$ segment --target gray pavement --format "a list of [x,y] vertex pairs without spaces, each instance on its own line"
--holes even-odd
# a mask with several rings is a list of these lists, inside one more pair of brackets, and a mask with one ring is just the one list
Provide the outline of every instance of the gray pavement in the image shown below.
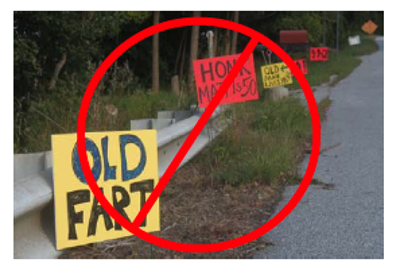
[[[333,184],[333,188],[327,189],[317,185],[312,185],[296,208],[280,225],[264,236],[274,244],[263,251],[258,253],[255,258],[270,258],[277,259],[290,258],[294,259],[303,258],[342,258],[346,259],[361,258],[383,258],[383,215],[384,211],[383,204],[383,40],[378,42],[382,50],[372,55],[362,57],[363,62],[351,75],[332,88],[330,92],[332,103],[327,115],[327,120],[322,124],[321,137],[321,149],[328,147],[333,147],[320,155],[318,166],[314,177],[322,182]],[[283,198],[277,208],[277,212],[287,203],[296,190],[297,186],[286,187]],[[301,165],[303,174],[308,162],[307,157]]]

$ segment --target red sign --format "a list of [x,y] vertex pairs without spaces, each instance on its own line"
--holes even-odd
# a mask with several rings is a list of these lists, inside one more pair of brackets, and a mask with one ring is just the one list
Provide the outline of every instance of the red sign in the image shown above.
[[[196,85],[198,97],[199,108],[207,107],[210,102],[224,80],[236,62],[240,55],[240,54],[233,55],[213,58],[197,60],[193,61]],[[259,98],[256,78],[254,68],[253,54],[251,54],[247,61],[226,93],[225,97],[222,99],[221,104],[227,104],[247,101],[252,100],[256,100]]]
[[294,60],[297,65],[305,76],[306,75],[308,74],[308,69],[307,64],[305,59],[296,59],[298,60]]
[[328,59],[328,47],[311,47],[310,50],[310,61],[327,61]]

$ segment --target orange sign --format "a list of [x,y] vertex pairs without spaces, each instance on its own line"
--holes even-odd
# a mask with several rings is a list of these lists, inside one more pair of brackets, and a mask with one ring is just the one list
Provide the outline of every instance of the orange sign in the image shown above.
[[372,20],[369,20],[369,21],[365,23],[362,27],[362,30],[366,33],[370,35],[371,35],[375,32],[378,27]]

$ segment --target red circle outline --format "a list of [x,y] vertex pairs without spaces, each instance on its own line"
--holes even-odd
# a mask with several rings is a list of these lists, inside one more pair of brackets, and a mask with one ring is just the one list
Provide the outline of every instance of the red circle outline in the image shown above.
[[[177,251],[190,252],[210,252],[226,250],[246,244],[262,236],[271,230],[287,217],[299,202],[305,193],[312,179],[318,162],[320,146],[320,123],[318,109],[316,102],[311,89],[305,77],[290,56],[281,48],[271,40],[257,31],[243,25],[222,19],[201,17],[194,17],[190,18],[184,18],[167,21],[150,27],[132,36],[115,49],[103,62],[96,71],[88,85],[82,100],[78,118],[77,131],[77,140],[79,157],[84,175],[92,192],[102,207],[122,226],[136,236],[148,242],[158,246]],[[104,74],[108,69],[124,52],[137,43],[155,34],[169,29],[194,25],[217,27],[233,30],[257,40],[266,46],[279,57],[288,66],[299,83],[304,93],[310,111],[312,126],[312,133],[313,137],[310,158],[304,177],[297,190],[291,199],[279,213],[262,226],[251,232],[240,237],[227,241],[209,244],[189,244],[170,241],[153,235],[142,230],[131,223],[116,211],[100,190],[92,174],[86,153],[85,136],[86,119],[91,100],[96,88]]]

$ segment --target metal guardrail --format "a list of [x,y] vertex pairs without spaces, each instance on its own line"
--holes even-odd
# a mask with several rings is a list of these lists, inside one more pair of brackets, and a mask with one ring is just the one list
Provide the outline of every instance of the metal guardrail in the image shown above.
[[[14,258],[57,258],[62,252],[55,250],[55,232],[53,192],[52,157],[51,151],[32,154],[14,154]],[[158,119],[136,120],[131,122],[131,129],[157,129],[159,174],[161,178],[183,143],[201,116],[201,112],[181,111],[164,111],[158,113]],[[228,124],[229,120],[222,115],[223,107],[218,107],[180,165],[182,166],[197,154],[221,132]]]

